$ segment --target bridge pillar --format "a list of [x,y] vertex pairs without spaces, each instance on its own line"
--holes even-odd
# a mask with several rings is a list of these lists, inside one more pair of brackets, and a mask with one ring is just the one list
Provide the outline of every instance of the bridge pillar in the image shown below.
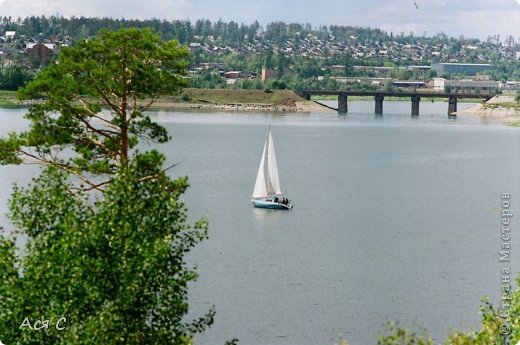
[[418,116],[419,114],[419,110],[420,96],[416,95],[412,95],[414,96],[411,96],[412,107],[411,108],[411,115],[414,116]]
[[338,114],[347,114],[348,112],[348,102],[347,104],[348,95],[344,93],[340,93],[338,96]]
[[375,103],[375,114],[383,114],[383,106],[384,96],[380,94],[376,94],[374,97]]
[[449,96],[448,117],[449,116],[456,116],[456,114],[454,114],[457,110],[457,97],[455,96]]

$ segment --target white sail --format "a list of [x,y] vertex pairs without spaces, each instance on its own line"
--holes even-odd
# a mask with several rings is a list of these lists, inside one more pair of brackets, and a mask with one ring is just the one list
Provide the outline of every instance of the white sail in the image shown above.
[[273,142],[270,130],[269,131],[268,138],[266,139],[258,171],[254,189],[252,196],[254,198],[264,198],[270,195],[278,195],[282,194],[280,184],[276,158]]
[[275,151],[270,129],[269,131],[268,139],[267,162],[268,174],[269,182],[267,183],[268,189],[268,194],[282,194],[281,190],[276,157]]
[[262,198],[267,196],[268,195],[267,191],[265,171],[265,166],[266,152],[267,140],[264,146],[263,152],[258,171],[254,189],[252,196],[254,198]]

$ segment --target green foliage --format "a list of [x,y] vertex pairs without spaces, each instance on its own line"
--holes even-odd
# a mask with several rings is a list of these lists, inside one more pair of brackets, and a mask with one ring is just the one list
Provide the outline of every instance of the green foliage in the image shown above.
[[[71,186],[66,174],[53,167],[45,170],[29,188],[18,188],[11,198],[11,218],[23,233],[30,236],[26,257],[21,258],[16,255],[13,241],[2,238],[0,245],[1,278],[0,283],[0,333],[4,342],[22,344],[190,344],[192,335],[202,331],[213,322],[214,310],[197,320],[187,323],[183,319],[188,310],[187,297],[187,284],[197,278],[195,271],[184,263],[183,257],[194,246],[207,237],[207,221],[201,220],[192,227],[186,226],[186,208],[179,198],[188,185],[185,178],[172,180],[160,171],[161,156],[155,152],[138,157],[128,169],[124,169],[115,177],[102,196],[92,203],[86,195],[70,193]],[[33,321],[44,317],[52,321],[48,332],[19,328],[26,316]],[[57,331],[52,324],[62,316],[66,316],[65,330]],[[152,174],[156,177],[143,181],[139,178],[144,174]]]
[[384,91],[389,92],[395,91],[394,90],[394,88],[392,84],[392,81],[387,81],[384,86]]
[[[445,343],[447,345],[492,345],[515,344],[520,340],[520,334],[518,331],[518,326],[520,322],[519,304],[520,290],[517,290],[514,304],[517,304],[510,311],[510,316],[506,318],[502,318],[499,313],[487,299],[484,299],[481,307],[482,321],[482,325],[480,330],[476,331],[461,332],[457,331],[450,335]],[[508,333],[501,331],[501,326],[505,324],[512,326],[513,332]]]
[[520,91],[517,91],[515,97],[515,101],[520,104]]
[[272,80],[267,83],[267,87],[271,89],[277,89],[282,90],[287,88],[286,82],[282,80]]
[[18,164],[22,163],[22,159],[17,155],[17,153],[21,146],[25,144],[24,140],[19,136],[15,133],[10,133],[7,138],[0,139],[0,164]]
[[[506,297],[510,306],[506,313],[502,313],[485,298],[480,309],[482,316],[482,324],[480,329],[475,331],[455,331],[446,338],[445,345],[500,345],[517,344],[520,340],[520,277],[516,281],[516,290]],[[389,323],[385,334],[379,337],[378,341],[378,345],[434,345],[433,340],[425,334],[418,335],[394,323]]]
[[204,71],[204,72],[191,78],[190,79],[190,87],[204,89],[209,89],[226,88],[227,86],[226,81],[217,74],[209,71]]
[[432,339],[426,335],[422,334],[422,335],[417,334],[399,326],[400,325],[395,323],[389,322],[387,326],[386,334],[379,337],[377,344],[380,345],[435,345]]
[[[58,56],[58,61],[45,68],[19,93],[22,99],[43,99],[31,107],[26,117],[32,122],[29,131],[0,140],[0,163],[14,163],[23,158],[46,164],[52,163],[77,176],[91,188],[98,188],[99,184],[89,179],[85,173],[114,174],[119,168],[128,166],[132,149],[137,143],[139,138],[154,142],[164,142],[169,139],[167,131],[161,126],[152,122],[144,112],[162,95],[176,93],[184,85],[187,51],[186,47],[180,47],[178,41],[163,41],[150,29],[124,29],[114,32],[103,30],[93,39],[79,42],[73,47],[63,49]],[[74,154],[59,155],[70,149],[74,150]],[[34,147],[32,152],[25,147]]]
[[185,102],[190,102],[192,100],[190,95],[188,94],[190,93],[184,92],[181,95],[181,100]]
[[10,90],[15,91],[24,86],[31,80],[33,76],[28,70],[23,68],[19,66],[11,66],[7,67],[0,68],[0,90]]
[[516,102],[507,102],[493,103],[489,103],[489,102],[483,104],[483,109],[513,109],[519,111],[520,111],[520,103]]
[[[150,30],[125,29],[114,32],[103,31],[95,38],[62,51],[57,62],[47,67],[20,93],[23,98],[42,97],[42,101],[30,108],[27,118],[32,121],[29,131],[19,134],[13,133],[0,140],[0,164],[17,164],[28,158],[47,166],[28,188],[16,187],[10,201],[10,219],[27,241],[22,255],[16,250],[15,239],[0,235],[0,333],[6,344],[192,344],[192,335],[203,331],[213,322],[214,310],[191,322],[186,322],[188,284],[196,279],[197,273],[184,262],[184,257],[194,246],[207,237],[207,222],[203,218],[192,227],[186,224],[186,206],[178,199],[188,186],[187,178],[170,179],[163,168],[164,156],[156,151],[141,153],[133,149],[141,138],[162,143],[170,138],[166,130],[142,113],[162,94],[179,90],[184,83],[186,49],[179,47],[177,41],[164,42]],[[30,329],[42,320],[49,320],[47,328],[39,331]],[[85,193],[97,188],[99,193]]]
[[23,188],[15,186],[9,203],[10,217],[13,223],[18,229],[22,229],[24,234],[34,238],[43,233],[51,234],[61,230],[55,225],[65,223],[67,217],[72,214],[82,214],[84,219],[90,215],[90,210],[84,204],[81,196],[75,197],[69,189],[69,185],[64,179],[64,175],[57,172],[55,168],[51,168],[35,180],[30,192]]
[[16,91],[2,90],[0,90],[0,107],[4,107],[17,106],[21,105],[17,98],[16,94],[17,95]]

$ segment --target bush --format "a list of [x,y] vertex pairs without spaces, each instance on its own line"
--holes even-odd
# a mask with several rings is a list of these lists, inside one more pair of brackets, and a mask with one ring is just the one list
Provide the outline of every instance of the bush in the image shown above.
[[181,95],[181,100],[185,102],[191,102],[192,98],[189,93],[185,92],[184,91]]

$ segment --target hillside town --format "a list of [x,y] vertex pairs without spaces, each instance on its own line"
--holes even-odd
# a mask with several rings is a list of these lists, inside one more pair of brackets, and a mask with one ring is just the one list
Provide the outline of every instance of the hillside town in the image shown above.
[[259,54],[270,51],[276,54],[319,58],[325,55],[340,55],[347,54],[355,60],[360,60],[377,58],[388,62],[420,65],[429,62],[449,62],[453,63],[472,62],[489,62],[498,57],[507,61],[520,60],[520,47],[512,37],[503,44],[495,39],[488,42],[483,42],[476,40],[467,43],[459,42],[455,46],[445,42],[437,43],[433,40],[423,39],[421,43],[414,44],[406,43],[401,43],[396,40],[385,42],[369,39],[359,39],[355,36],[349,36],[345,41],[338,41],[335,36],[331,35],[322,40],[314,34],[309,33],[304,37],[296,39],[290,38],[283,42],[275,42],[263,38],[261,34],[250,42],[246,41],[238,47],[226,46],[220,46],[214,36],[194,36],[193,42],[188,45],[193,50],[201,50],[212,55],[226,53],[248,52],[252,54]]
[[[189,76],[193,87],[212,88],[278,88],[283,89],[360,87],[364,88],[399,87],[427,88],[469,92],[491,92],[520,89],[520,43],[511,36],[502,40],[497,36],[493,36],[484,41],[476,39],[450,38],[441,33],[431,37],[389,33],[380,30],[336,26],[315,28],[299,24],[271,23],[264,29],[256,23],[249,26],[243,24],[201,21],[195,23],[176,21],[165,27],[163,35],[175,38],[188,47],[191,53]],[[64,25],[51,24],[67,19],[59,18],[45,22],[43,18],[20,20],[16,23],[4,19],[0,27],[0,65],[3,70],[11,68],[15,73],[3,73],[0,78],[12,78],[16,80],[0,82],[0,88],[27,80],[40,68],[51,62],[60,50],[89,35],[95,28],[88,26],[103,25],[93,20],[85,19],[82,25],[88,28],[78,35],[73,29],[63,30]],[[139,22],[141,26],[152,25],[153,23]],[[123,25],[137,25],[134,21]],[[74,22],[68,26],[74,28]]]
[[[438,90],[493,92],[500,90],[520,90],[520,77],[509,81],[502,78],[493,78],[494,61],[499,61],[519,64],[520,58],[520,47],[513,39],[509,39],[506,44],[475,41],[467,44],[458,43],[459,49],[454,49],[453,44],[428,42],[413,44],[395,41],[383,42],[366,39],[362,41],[352,35],[345,41],[339,43],[333,35],[325,39],[321,39],[311,33],[301,39],[290,39],[277,43],[259,38],[235,48],[230,46],[219,46],[216,39],[212,36],[205,37],[195,36],[189,47],[193,54],[201,54],[216,61],[224,61],[220,58],[229,54],[257,56],[263,54],[282,56],[285,61],[294,58],[306,58],[324,61],[316,75],[317,81],[324,81],[327,76],[340,83],[367,83],[378,87],[390,84],[394,87],[432,88]],[[209,70],[216,72],[231,85],[239,79],[252,79],[261,78],[262,82],[281,77],[279,65],[271,69],[264,67],[260,70],[231,70],[228,64],[221,62],[204,62],[191,66],[190,73],[194,76]],[[327,60],[337,60],[341,56],[350,66],[343,64],[327,64]]]

